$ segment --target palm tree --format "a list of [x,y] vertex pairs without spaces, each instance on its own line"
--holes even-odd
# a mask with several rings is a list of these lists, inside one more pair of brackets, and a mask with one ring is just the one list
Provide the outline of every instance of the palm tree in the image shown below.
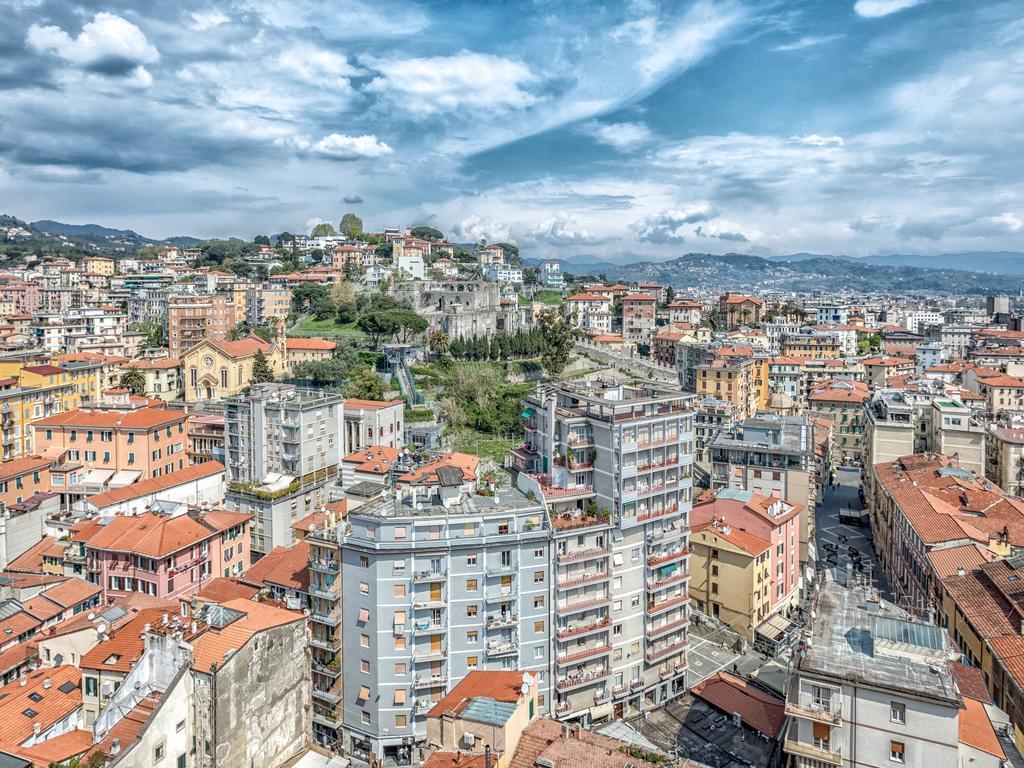
[[133,395],[144,396],[146,391],[146,381],[145,376],[138,368],[132,367],[122,374],[119,381],[120,386],[129,390]]
[[448,354],[450,347],[448,334],[442,330],[437,330],[430,335],[429,342],[429,347],[432,352],[442,357]]

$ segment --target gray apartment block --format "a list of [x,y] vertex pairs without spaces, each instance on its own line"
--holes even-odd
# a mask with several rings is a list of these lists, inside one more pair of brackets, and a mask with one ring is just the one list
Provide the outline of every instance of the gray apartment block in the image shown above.
[[537,673],[542,711],[551,702],[551,629],[553,620],[552,540],[544,506],[513,489],[500,489],[494,497],[479,496],[470,489],[452,495],[452,489],[413,486],[350,511],[340,540],[341,560],[343,674],[342,746],[356,759],[369,760],[372,754],[389,765],[419,763],[415,745],[426,737],[426,712],[472,669],[523,669]]
[[306,516],[327,501],[327,488],[337,477],[341,446],[340,436],[342,397],[324,392],[300,389],[290,385],[269,383],[254,386],[246,393],[225,400],[225,445],[228,479],[227,506],[231,509],[253,514],[252,550],[263,555],[276,546],[289,546],[292,542],[291,524]]

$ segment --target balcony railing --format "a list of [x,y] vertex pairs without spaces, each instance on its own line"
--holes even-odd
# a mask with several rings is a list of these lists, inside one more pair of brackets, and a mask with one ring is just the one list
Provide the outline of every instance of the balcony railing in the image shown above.
[[657,591],[673,585],[685,582],[689,579],[689,572],[680,570],[668,576],[660,579],[652,579],[648,580],[647,585],[648,591]]
[[804,695],[795,700],[787,698],[785,706],[785,713],[792,717],[807,719],[822,723],[835,725],[841,722],[841,707],[838,702],[818,701],[809,696]]
[[654,640],[686,627],[690,624],[688,618],[683,618],[649,629],[646,633],[647,640]]
[[518,616],[510,613],[505,614],[501,614],[489,616],[486,621],[486,625],[487,629],[496,629],[518,625]]
[[446,569],[445,571],[422,571],[416,574],[415,580],[422,583],[439,582],[447,580],[448,573]]
[[446,679],[443,675],[424,675],[415,677],[415,686],[418,688],[427,688],[441,686],[445,685]]
[[563,692],[575,689],[601,681],[608,678],[611,674],[611,670],[608,668],[580,675],[576,675],[560,679],[556,683],[556,691]]
[[584,611],[601,606],[608,605],[611,601],[611,596],[607,594],[603,594],[598,596],[588,597],[581,600],[556,605],[556,612],[560,615],[565,616]]
[[501,602],[514,600],[516,597],[516,591],[514,587],[503,587],[486,590],[486,600],[490,602]]
[[683,605],[690,600],[688,592],[680,595],[673,596],[667,599],[657,602],[651,601],[647,603],[646,611],[649,616],[655,616],[666,612],[672,609]]
[[659,552],[653,554],[647,558],[647,565],[652,568],[683,559],[690,554],[690,550],[686,548],[679,548],[675,550]]
[[612,550],[610,546],[608,547],[590,548],[588,549],[562,552],[557,555],[557,563],[562,564],[606,557],[610,554]]
[[686,531],[680,528],[670,527],[670,528],[647,535],[647,543],[654,544],[673,541],[688,535]]
[[612,649],[610,644],[603,644],[585,648],[569,653],[560,654],[555,657],[559,665],[566,665],[579,663],[587,660],[596,658],[610,653]]
[[798,722],[792,722],[788,730],[783,745],[783,749],[786,753],[824,762],[836,766],[843,766],[844,763],[841,746],[837,744],[834,746],[829,743],[823,743],[819,746],[798,740]]
[[514,655],[518,654],[519,644],[514,641],[506,641],[504,642],[497,642],[489,643],[486,647],[486,655],[489,657],[500,657]]
[[606,581],[612,577],[609,571],[600,571],[567,578],[558,578],[556,587],[560,590],[566,590]]
[[611,618],[606,617],[597,621],[586,624],[577,625],[569,627],[560,628],[556,630],[556,636],[560,640],[576,637],[608,629],[612,624]]
[[662,660],[685,649],[688,643],[687,639],[682,639],[672,643],[668,644],[658,648],[650,648],[645,653],[646,660],[650,663],[654,663]]
[[340,569],[340,563],[336,561],[310,560],[309,565],[309,569],[324,573],[337,573]]

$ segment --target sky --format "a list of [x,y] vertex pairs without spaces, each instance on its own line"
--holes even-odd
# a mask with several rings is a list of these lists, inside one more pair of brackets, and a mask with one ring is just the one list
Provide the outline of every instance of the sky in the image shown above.
[[877,254],[1024,249],[1024,0],[639,0],[602,3],[592,0],[267,0],[147,2],[68,0],[0,0],[0,213],[134,229],[151,238],[188,234],[202,238],[308,231],[318,220],[337,222],[346,210],[362,215],[367,229],[430,224],[455,241],[513,241],[530,257],[572,256],[630,260],[695,252]]

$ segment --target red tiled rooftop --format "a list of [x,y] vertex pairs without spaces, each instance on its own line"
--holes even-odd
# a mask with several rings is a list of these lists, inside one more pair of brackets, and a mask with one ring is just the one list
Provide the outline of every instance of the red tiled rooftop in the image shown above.
[[726,672],[719,672],[693,686],[689,689],[693,695],[706,701],[714,707],[729,715],[739,713],[743,724],[774,740],[780,733],[785,719],[785,704],[784,700]]

